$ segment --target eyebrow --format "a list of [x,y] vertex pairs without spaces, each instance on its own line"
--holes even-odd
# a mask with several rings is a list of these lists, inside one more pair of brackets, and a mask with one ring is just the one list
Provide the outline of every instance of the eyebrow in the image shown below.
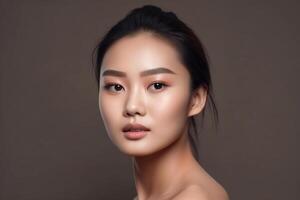
[[[166,68],[160,67],[161,68],[156,68],[148,70],[143,71],[139,74],[143,77],[146,76],[153,75],[161,73],[176,74],[176,73],[171,70]],[[102,76],[113,76],[122,77],[126,77],[126,73],[121,71],[113,70],[110,69],[105,71],[102,74]]]

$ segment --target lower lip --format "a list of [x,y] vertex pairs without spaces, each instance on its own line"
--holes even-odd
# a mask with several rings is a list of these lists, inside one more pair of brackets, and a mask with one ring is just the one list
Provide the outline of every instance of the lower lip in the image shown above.
[[126,138],[133,140],[141,139],[142,138],[146,136],[149,131],[132,131],[128,132],[123,132]]

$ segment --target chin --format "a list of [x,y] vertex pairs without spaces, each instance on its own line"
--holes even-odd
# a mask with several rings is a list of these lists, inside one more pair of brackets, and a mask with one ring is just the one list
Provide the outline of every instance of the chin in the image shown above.
[[157,146],[151,145],[150,146],[148,142],[146,143],[138,143],[124,144],[118,147],[121,152],[129,156],[136,157],[140,157],[152,155],[159,152],[163,149],[164,149],[169,145],[163,145],[161,144]]
[[123,140],[122,144],[117,144],[117,146],[121,152],[121,153],[125,154],[129,156],[135,157],[136,156],[145,156],[150,155],[156,152],[157,150],[153,147],[154,146],[150,147],[144,143],[128,142],[123,143],[124,141]]

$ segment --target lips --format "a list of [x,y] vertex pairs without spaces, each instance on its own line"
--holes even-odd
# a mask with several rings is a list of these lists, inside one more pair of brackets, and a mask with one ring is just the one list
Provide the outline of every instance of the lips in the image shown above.
[[122,131],[125,132],[131,132],[135,131],[133,132],[142,131],[150,131],[150,129],[140,124],[127,124],[127,125],[123,127]]

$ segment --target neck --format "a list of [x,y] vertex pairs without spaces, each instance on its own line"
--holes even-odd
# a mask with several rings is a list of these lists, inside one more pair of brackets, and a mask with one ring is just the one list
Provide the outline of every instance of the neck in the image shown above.
[[139,200],[147,199],[151,198],[156,199],[173,193],[180,188],[181,184],[183,184],[184,176],[186,176],[189,171],[198,164],[192,154],[191,148],[188,139],[187,134],[183,134],[179,139],[172,144],[156,153],[150,155],[137,157],[133,157],[134,176],[135,180],[136,188]]

